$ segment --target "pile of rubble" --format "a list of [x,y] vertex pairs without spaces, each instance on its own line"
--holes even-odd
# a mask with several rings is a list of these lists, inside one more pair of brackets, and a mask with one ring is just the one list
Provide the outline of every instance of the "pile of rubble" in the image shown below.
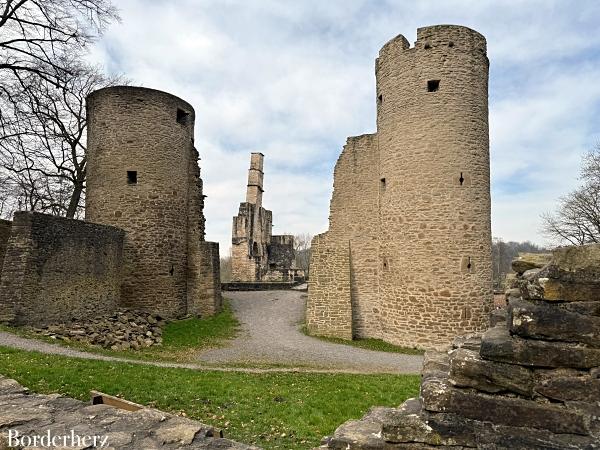
[[482,334],[457,338],[449,352],[428,353],[425,360],[419,398],[408,400],[398,408],[373,408],[362,420],[348,422],[338,428],[333,436],[324,439],[322,448],[341,449],[512,449],[600,449],[600,245],[561,248],[555,251],[549,264],[541,268],[539,263],[518,261],[513,266],[517,274],[507,292],[507,306],[503,315],[496,313],[493,318],[493,327]]
[[108,316],[102,316],[90,319],[84,322],[74,322],[63,324],[51,325],[41,328],[31,328],[34,332],[51,338],[68,342],[73,341],[80,342],[108,349],[117,350],[139,349],[162,344],[162,328],[166,321],[158,315],[128,310],[122,310]]

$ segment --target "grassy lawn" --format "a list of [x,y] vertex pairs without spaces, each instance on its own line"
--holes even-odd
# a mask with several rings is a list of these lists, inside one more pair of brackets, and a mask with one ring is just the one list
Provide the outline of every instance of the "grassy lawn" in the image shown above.
[[155,346],[138,350],[129,350],[115,351],[74,341],[68,342],[51,338],[29,331],[25,328],[9,327],[0,325],[0,329],[14,333],[25,337],[38,339],[66,346],[80,350],[107,355],[135,359],[187,362],[194,361],[194,356],[201,350],[222,346],[226,341],[235,337],[239,329],[239,323],[235,317],[229,303],[225,300],[223,310],[219,313],[210,317],[200,319],[194,318],[174,321],[167,324],[163,330],[163,346]]
[[332,433],[336,427],[348,419],[361,417],[372,405],[397,406],[407,398],[417,395],[420,377],[415,375],[371,375],[280,373],[252,374],[233,372],[197,371],[74,359],[0,347],[0,373],[15,379],[32,390],[43,393],[59,393],[88,401],[90,390],[94,389],[167,411],[183,413],[190,417],[223,429],[226,437],[270,449],[307,449],[317,446],[322,436]]
[[309,336],[317,338],[324,341],[339,344],[348,345],[369,350],[416,355],[422,355],[426,352],[422,350],[414,348],[398,346],[391,344],[379,339],[367,338],[369,339],[361,339],[347,340],[338,338],[317,336],[309,334],[306,325],[301,325],[301,329],[303,333]]

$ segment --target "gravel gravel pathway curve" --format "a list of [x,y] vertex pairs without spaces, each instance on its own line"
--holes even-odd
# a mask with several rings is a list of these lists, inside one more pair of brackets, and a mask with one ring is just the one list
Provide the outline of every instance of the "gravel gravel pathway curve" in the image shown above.
[[198,356],[200,361],[220,364],[251,363],[278,364],[291,364],[314,368],[333,370],[350,370],[365,373],[420,373],[423,356],[373,351],[340,344],[331,343],[307,336],[299,330],[304,317],[306,294],[298,291],[279,291],[225,292],[225,296],[231,299],[231,304],[242,325],[242,332],[228,347],[209,350]]

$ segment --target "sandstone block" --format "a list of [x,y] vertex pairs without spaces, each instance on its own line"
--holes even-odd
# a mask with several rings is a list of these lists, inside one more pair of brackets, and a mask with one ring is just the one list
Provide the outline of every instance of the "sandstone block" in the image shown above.
[[538,393],[552,399],[562,401],[579,401],[591,403],[596,402],[600,402],[600,379],[591,377],[590,375],[582,375],[578,376],[574,375],[568,376],[557,374],[551,372],[540,378],[533,389]]
[[500,308],[502,309],[497,309],[493,310],[490,314],[490,327],[493,327],[499,324],[503,324],[506,323],[507,317],[507,309],[505,308]]
[[328,442],[328,448],[339,450],[386,450],[386,444],[382,436],[382,427],[381,423],[370,421],[352,420],[340,425]]
[[551,258],[550,254],[522,253],[518,257],[513,260],[511,266],[514,271],[520,274],[532,269],[541,268],[548,264]]
[[461,348],[453,352],[450,357],[450,367],[449,380],[454,386],[471,387],[481,391],[493,393],[505,391],[509,391],[530,397],[533,393],[534,379],[533,372],[526,368],[517,365],[502,363],[481,359],[478,353]]
[[537,339],[556,340],[583,343],[593,347],[600,347],[600,317],[584,315],[561,308],[547,302],[533,302],[522,300],[511,300],[508,308],[509,326],[510,332],[519,336]]
[[490,360],[535,367],[553,367],[590,368],[600,365],[600,349],[585,347],[581,345],[559,342],[552,342],[511,337],[507,329],[502,327],[494,327],[484,333],[480,353],[482,358]]
[[534,401],[511,397],[493,396],[463,389],[452,388],[447,381],[441,380],[434,382],[429,382],[430,386],[422,390],[423,406],[427,411],[459,414],[467,418],[502,425],[517,427],[526,427],[543,429],[558,433],[580,434],[585,435],[589,433],[589,417],[583,413],[565,408],[539,403]]

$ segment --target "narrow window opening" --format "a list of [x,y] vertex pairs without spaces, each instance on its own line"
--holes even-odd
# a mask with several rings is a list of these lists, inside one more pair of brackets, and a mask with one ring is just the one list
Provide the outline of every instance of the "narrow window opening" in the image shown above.
[[451,40],[448,44],[449,47],[453,47],[454,45],[454,44]]
[[381,93],[378,97],[378,103],[381,104],[383,100],[383,96]]
[[463,174],[461,171],[460,175],[459,182],[461,186],[462,186],[465,180],[464,176],[463,178]]
[[380,189],[382,193],[385,192],[386,186],[386,178],[381,178],[380,181]]
[[127,180],[128,184],[137,184],[137,171],[127,171]]
[[470,272],[471,268],[472,268],[471,257],[468,257],[468,259],[467,266],[466,266],[469,272]]
[[177,111],[176,121],[181,124],[186,124],[187,122],[187,118],[189,115],[190,114],[182,109],[178,108]]
[[435,92],[439,90],[439,88],[440,80],[430,80],[427,82],[427,86],[428,92]]
[[431,47],[432,46],[428,43],[427,42],[424,46],[425,49],[430,49]]
[[170,276],[173,276],[174,272],[174,265],[171,265],[171,267],[169,271]]

